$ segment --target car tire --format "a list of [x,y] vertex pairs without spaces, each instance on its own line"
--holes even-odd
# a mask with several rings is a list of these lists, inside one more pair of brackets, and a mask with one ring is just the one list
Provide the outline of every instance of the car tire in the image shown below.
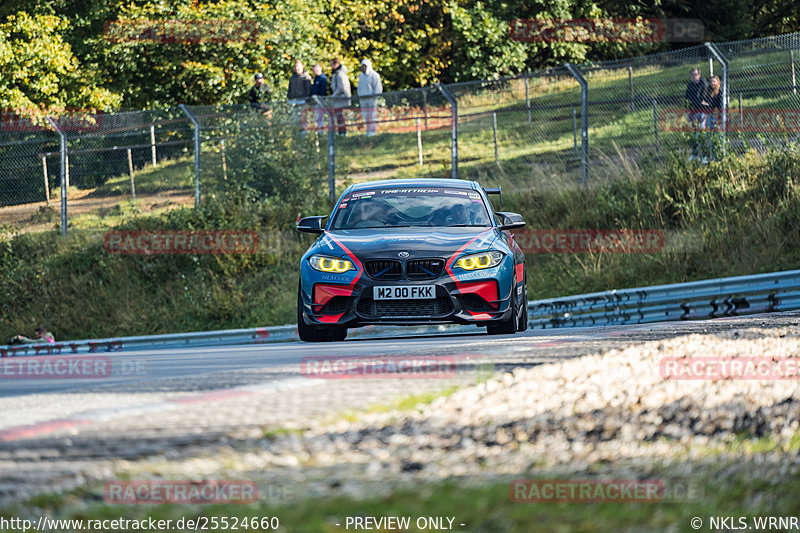
[[320,327],[306,324],[303,318],[302,307],[303,306],[301,289],[298,287],[297,324],[298,336],[301,341],[306,342],[336,342],[345,340],[347,333],[347,328],[339,327]]
[[510,334],[516,333],[519,320],[519,306],[518,299],[516,295],[516,278],[515,276],[512,292],[512,312],[508,319],[494,324],[487,325],[487,334],[491,335]]

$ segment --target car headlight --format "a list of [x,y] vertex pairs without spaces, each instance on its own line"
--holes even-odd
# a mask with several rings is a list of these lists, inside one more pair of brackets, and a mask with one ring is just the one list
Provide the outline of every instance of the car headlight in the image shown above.
[[462,257],[456,262],[456,266],[465,270],[475,270],[489,268],[496,266],[500,263],[503,257],[503,253],[496,251],[492,251],[490,252],[485,252]]
[[334,257],[319,255],[314,255],[309,258],[309,262],[312,268],[319,271],[331,273],[343,273],[352,270],[356,270],[356,268],[351,261]]

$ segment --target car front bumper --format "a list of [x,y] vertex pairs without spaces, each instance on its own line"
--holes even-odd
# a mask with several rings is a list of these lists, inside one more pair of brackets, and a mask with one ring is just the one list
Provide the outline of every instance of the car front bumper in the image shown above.
[[[365,325],[375,325],[462,324],[472,324],[483,326],[509,319],[513,312],[511,279],[503,283],[502,276],[475,277],[464,281],[445,275],[437,279],[421,281],[400,280],[379,282],[366,276],[361,277],[348,284],[308,280],[303,284],[302,297],[303,304],[302,316],[307,325],[324,325],[344,327],[357,327]],[[435,299],[374,300],[374,287],[397,286],[410,287],[434,285]]]

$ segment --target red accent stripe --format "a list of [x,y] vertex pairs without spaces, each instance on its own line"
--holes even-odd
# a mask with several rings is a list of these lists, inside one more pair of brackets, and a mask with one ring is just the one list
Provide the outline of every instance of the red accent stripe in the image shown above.
[[321,307],[328,303],[334,296],[343,296],[347,297],[351,296],[353,291],[351,286],[347,286],[328,284],[323,284],[315,284],[313,289],[314,295],[313,301],[315,305]]
[[343,316],[343,312],[339,314],[335,315],[326,315],[318,316],[317,318],[320,322],[325,323],[336,323]]
[[493,230],[487,230],[477,235],[466,243],[453,254],[448,260],[446,264],[445,269],[456,284],[458,290],[461,291],[462,283],[458,280],[453,272],[451,267],[453,263],[457,258],[467,247],[487,233]]
[[499,303],[491,303],[497,301],[499,297],[498,285],[495,279],[490,281],[486,281],[463,283],[459,290],[461,294],[475,294],[487,301],[493,308],[497,308]]
[[358,273],[356,277],[351,281],[350,286],[352,288],[360,278],[364,270],[362,264],[354,254],[340,241],[334,237],[326,230],[325,235],[333,241],[344,250],[347,255],[353,262],[358,268]]
[[488,320],[494,318],[494,315],[492,315],[488,313],[475,313],[470,311],[466,311],[476,320]]

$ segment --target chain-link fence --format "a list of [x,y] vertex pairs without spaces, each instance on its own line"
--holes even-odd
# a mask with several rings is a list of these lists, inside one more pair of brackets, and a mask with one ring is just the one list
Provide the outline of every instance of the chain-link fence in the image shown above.
[[[570,65],[508,78],[444,85],[358,97],[311,97],[304,106],[275,101],[268,106],[181,106],[165,110],[100,114],[71,121],[59,116],[34,125],[13,114],[0,115],[0,223],[20,227],[41,227],[67,220],[69,226],[103,227],[115,224],[124,209],[155,212],[178,205],[191,205],[220,191],[244,185],[268,197],[289,189],[302,196],[311,186],[333,196],[348,182],[407,177],[459,177],[512,188],[540,188],[638,177],[669,153],[706,161],[723,157],[728,152],[739,153],[795,143],[800,135],[800,110],[796,66],[800,58],[800,32],[771,38],[696,46],[666,53],[578,66]],[[697,68],[704,79],[719,78],[712,102],[694,102],[686,98],[691,69]],[[60,214],[54,203],[64,190],[67,196]]]

